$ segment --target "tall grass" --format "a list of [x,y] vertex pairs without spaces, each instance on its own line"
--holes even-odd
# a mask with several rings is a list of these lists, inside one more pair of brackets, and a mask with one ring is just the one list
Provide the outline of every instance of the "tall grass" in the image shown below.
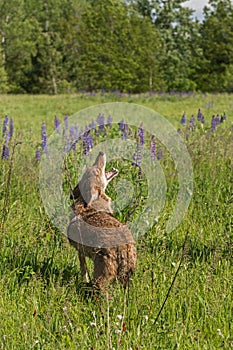
[[[233,310],[232,306],[233,242],[233,135],[231,114],[233,97],[229,95],[161,96],[82,96],[1,96],[0,116],[11,115],[15,121],[15,133],[10,148],[17,141],[23,142],[16,146],[13,160],[0,160],[0,199],[2,228],[0,254],[0,347],[4,349],[180,349],[212,349],[233,347]],[[186,216],[179,227],[168,235],[164,229],[172,208],[177,189],[175,174],[169,181],[166,205],[157,223],[137,241],[138,262],[127,296],[118,282],[110,286],[107,299],[101,295],[96,298],[91,290],[82,285],[76,251],[69,245],[65,236],[54,227],[45,212],[39,191],[38,170],[39,165],[34,158],[36,148],[40,142],[41,125],[44,120],[50,133],[53,128],[54,115],[63,116],[67,113],[71,114],[84,107],[112,100],[129,100],[153,108],[169,119],[175,127],[180,128],[192,159],[194,170],[194,194]],[[180,125],[181,116],[185,110],[188,116],[195,114],[201,107],[207,123],[193,132]],[[210,128],[211,115],[225,111],[229,119],[213,133]],[[182,264],[168,298],[159,317],[157,317],[179,265],[183,253]],[[165,157],[160,161],[166,175],[171,173],[172,164]],[[119,216],[123,222],[127,219],[128,211],[124,210]],[[109,191],[112,196],[116,195],[113,184]],[[188,236],[183,252],[182,248],[187,231]]]

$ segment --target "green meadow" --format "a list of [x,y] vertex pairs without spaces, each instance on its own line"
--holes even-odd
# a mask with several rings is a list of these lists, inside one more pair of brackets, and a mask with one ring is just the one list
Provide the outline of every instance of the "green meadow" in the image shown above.
[[[165,349],[196,349],[205,350],[233,348],[233,294],[232,290],[233,268],[233,94],[175,94],[171,95],[153,94],[131,95],[109,94],[52,95],[0,95],[0,140],[1,154],[5,141],[2,131],[5,114],[14,119],[14,133],[9,142],[10,155],[8,159],[0,159],[0,215],[1,219],[0,254],[0,349],[41,349],[45,350],[62,349],[100,350],[105,349]],[[171,156],[158,141],[158,146],[163,149],[163,157],[159,161],[167,180],[166,202],[157,222],[149,227],[137,241],[138,257],[137,266],[127,292],[117,281],[108,288],[107,297],[94,293],[92,287],[82,284],[77,253],[69,244],[64,232],[60,232],[47,215],[40,195],[39,182],[39,170],[40,162],[35,160],[35,151],[41,148],[41,126],[46,123],[48,136],[53,132],[55,115],[63,122],[65,114],[70,116],[85,108],[103,103],[118,101],[138,104],[153,109],[165,117],[180,133],[191,157],[193,169],[193,195],[188,209],[181,223],[170,234],[166,230],[166,224],[172,213],[177,193],[178,182],[177,173]],[[145,175],[139,180],[138,169],[118,157],[119,179],[133,181],[135,188],[134,212],[141,213],[148,193]],[[72,186],[77,176],[74,163],[83,157],[81,143],[75,152],[67,156],[68,169],[72,172]],[[107,134],[93,135],[94,145],[105,139],[121,135],[116,128],[109,128]],[[122,222],[126,222],[132,214],[132,208],[126,206],[115,214]],[[225,111],[227,120],[217,125],[215,132],[211,128],[212,115],[222,115]],[[117,194],[114,188],[117,184],[117,178],[112,181],[107,192],[114,199]],[[204,125],[197,120],[197,114],[199,107],[205,118]],[[187,116],[187,125],[181,125],[181,117],[185,111]],[[195,127],[190,127],[189,121],[193,113],[196,119]],[[65,194],[69,197],[67,181],[64,177]],[[149,135],[145,134],[145,147],[149,147]]]

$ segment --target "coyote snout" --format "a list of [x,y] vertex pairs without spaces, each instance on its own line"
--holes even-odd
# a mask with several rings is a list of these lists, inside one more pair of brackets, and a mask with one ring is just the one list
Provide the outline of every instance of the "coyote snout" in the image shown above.
[[129,283],[129,279],[135,267],[136,261],[136,249],[135,242],[129,229],[115,218],[112,214],[111,202],[111,198],[104,193],[107,185],[119,172],[115,169],[109,172],[105,172],[106,160],[106,155],[100,151],[93,166],[87,169],[82,178],[71,194],[71,198],[76,200],[73,206],[73,211],[74,215],[70,222],[68,229],[68,237],[70,242],[78,251],[79,258],[82,277],[84,282],[88,282],[88,272],[85,259],[87,257],[92,258],[94,265],[93,284],[102,291],[114,278],[120,280],[125,287]]

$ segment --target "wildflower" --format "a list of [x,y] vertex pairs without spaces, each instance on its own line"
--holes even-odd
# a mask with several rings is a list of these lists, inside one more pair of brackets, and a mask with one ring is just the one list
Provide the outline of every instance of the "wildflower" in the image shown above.
[[125,140],[127,139],[128,134],[129,130],[127,122],[125,125],[124,123],[124,130],[122,132],[122,139]]
[[8,125],[8,116],[5,116],[3,123],[3,129],[2,130],[3,136],[6,134]]
[[87,127],[90,129],[96,130],[97,123],[98,122],[94,121]]
[[212,131],[215,131],[216,129],[217,123],[215,115],[213,115],[212,118],[211,123],[211,127]]
[[75,135],[75,128],[72,124],[70,127],[70,138],[73,139]]
[[196,122],[195,121],[195,117],[196,116],[192,115],[190,120],[190,124],[193,126],[195,126]]
[[119,320],[122,320],[123,319],[123,315],[119,314],[116,316]]
[[10,118],[10,120],[9,133],[8,132],[10,139],[13,135],[14,129],[14,125],[13,118]]
[[137,145],[136,151],[133,157],[133,161],[132,165],[134,165],[140,168],[141,167],[142,155],[142,144],[141,146],[138,142]]
[[35,158],[36,161],[40,161],[41,155],[39,147],[36,151]]
[[221,115],[221,119],[220,122],[222,122],[226,120],[226,115],[225,111],[222,117]]
[[217,113],[216,119],[215,117],[216,121],[217,126],[220,122],[220,117]]
[[182,117],[181,122],[182,125],[186,125],[186,114],[185,111]]
[[84,155],[88,155],[91,149],[92,147],[93,149],[93,144],[92,137],[90,133],[90,130],[89,130],[85,132],[84,132],[82,137],[83,145],[83,151]]
[[9,146],[8,148],[8,143],[5,143],[3,146],[3,148],[1,158],[4,159],[8,159],[10,157]]
[[150,152],[152,161],[155,162],[156,160],[156,146],[155,137],[156,136],[152,135],[150,145]]
[[42,125],[41,135],[42,143],[42,149],[45,150],[47,143],[47,138],[46,125],[44,122]]
[[108,116],[107,125],[108,127],[112,126],[112,119],[113,119],[111,115]]
[[55,115],[54,122],[54,130],[59,133],[60,131],[60,122],[59,117],[58,119]]
[[202,113],[199,107],[198,111],[197,120],[200,121],[202,120]]
[[120,131],[124,131],[124,119],[122,119],[118,124],[118,130]]
[[102,131],[104,130],[104,126],[105,120],[104,114],[102,114],[100,113],[97,119],[97,122],[99,126],[99,130]]
[[163,156],[162,149],[160,149],[157,156],[158,160],[162,159]]
[[76,151],[76,148],[77,140],[75,140],[71,143],[70,150]]
[[92,150],[90,149],[93,148],[93,142],[91,134],[88,134],[86,141],[87,141],[88,151]]
[[140,145],[141,145],[143,146],[145,141],[144,140],[144,130],[143,125],[142,123],[138,130],[138,134],[139,140]]
[[199,122],[200,121],[203,125],[205,122],[205,120],[203,115],[199,107],[198,112],[197,118]]
[[42,149],[47,155],[48,153],[47,138],[46,124],[44,122],[42,125],[41,137],[42,141]]

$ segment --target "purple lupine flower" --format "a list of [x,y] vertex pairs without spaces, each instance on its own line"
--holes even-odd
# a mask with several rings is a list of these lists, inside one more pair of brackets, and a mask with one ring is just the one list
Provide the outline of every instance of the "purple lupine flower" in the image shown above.
[[195,121],[195,117],[193,114],[190,119],[190,124],[194,127],[196,123]]
[[161,160],[163,156],[162,150],[161,148],[158,152],[157,158],[159,159],[157,160]]
[[98,115],[97,122],[99,126],[99,130],[102,131],[104,130],[105,119],[104,114],[99,113],[101,114]]
[[58,134],[60,131],[60,121],[58,117],[56,116],[55,115],[54,122],[54,129]]
[[83,151],[84,155],[88,155],[91,149],[92,147],[93,149],[93,144],[92,137],[89,130],[85,132],[84,132],[82,137],[83,145]]
[[184,111],[182,118],[181,119],[181,123],[182,125],[186,125],[186,120],[187,122],[186,118],[186,114]]
[[212,131],[215,131],[216,129],[217,124],[216,119],[214,114],[212,117],[211,123],[211,127]]
[[108,127],[112,126],[112,121],[113,119],[111,115],[109,115],[107,121],[107,125]]
[[9,148],[9,140],[10,138],[9,133],[5,132],[4,136],[5,140],[5,144],[3,146],[2,154],[1,158],[4,159],[8,159],[10,155]]
[[125,123],[124,126],[124,131],[123,129],[122,134],[121,137],[122,135],[122,140],[127,140],[129,131],[129,128],[127,123]]
[[66,135],[65,140],[64,152],[68,152],[66,153],[70,152],[71,148],[71,146],[72,146],[68,137]]
[[77,140],[73,140],[73,142],[72,140],[69,148],[69,151],[74,150],[72,151],[76,151],[76,148]]
[[216,125],[220,124],[220,116],[217,114],[215,118],[216,122]]
[[42,124],[41,135],[42,145],[42,149],[44,149],[43,146],[45,146],[46,142],[47,142],[47,138],[46,125],[45,123]]
[[76,151],[76,145],[78,138],[77,139],[78,134],[77,133],[76,126],[71,125],[70,127],[69,138],[67,136],[66,141],[67,145],[66,150],[68,152],[72,150]]
[[93,142],[91,134],[88,135],[86,140],[87,140],[88,151],[90,151],[93,147]]
[[41,155],[41,153],[39,147],[36,151],[35,155],[35,159],[36,161],[40,161]]
[[222,117],[221,115],[221,122],[222,122],[226,120],[226,114],[225,111]]
[[96,130],[97,122],[95,121],[94,121],[87,127],[91,130],[93,130],[91,129]]
[[76,123],[75,125],[70,127],[70,136],[74,141],[75,139],[76,144],[78,142],[80,138],[80,134],[78,124]]
[[70,127],[70,131],[69,136],[70,134],[70,139],[74,139],[75,133],[75,128],[72,124]]
[[156,136],[152,135],[150,145],[150,152],[152,161],[155,162],[156,160],[156,144],[155,137]]
[[139,140],[140,145],[141,145],[143,146],[145,141],[144,138],[144,128],[142,122],[141,125],[138,130],[138,134]]
[[133,160],[132,165],[134,165],[140,168],[141,167],[142,155],[142,145],[138,143],[137,144],[136,151],[133,157]]
[[13,135],[14,129],[14,125],[13,118],[10,118],[9,132],[8,132],[10,139]]
[[3,127],[2,132],[3,136],[6,134],[8,126],[8,116],[5,116],[3,123]]
[[203,115],[202,114],[201,120],[200,120],[203,125],[205,123],[205,119]]
[[197,119],[198,121],[202,121],[202,113],[200,107],[198,110]]
[[8,143],[6,142],[3,146],[3,148],[1,158],[4,159],[8,159],[10,157],[9,146],[8,148]]
[[47,155],[48,153],[47,140],[47,136],[46,125],[44,122],[42,125],[41,137],[42,143],[42,149]]
[[118,130],[120,131],[124,131],[124,119],[122,119],[118,124]]

